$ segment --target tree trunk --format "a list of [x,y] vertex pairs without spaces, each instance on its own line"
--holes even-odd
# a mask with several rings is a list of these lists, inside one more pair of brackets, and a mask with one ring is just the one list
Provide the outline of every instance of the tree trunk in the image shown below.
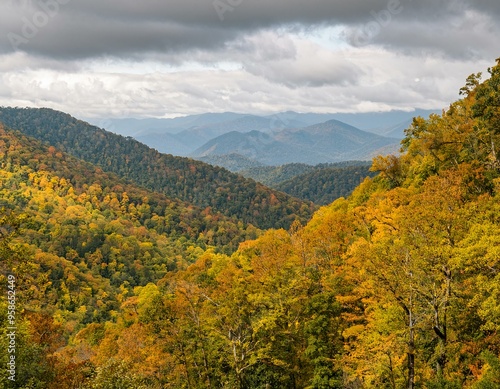
[[392,389],[396,389],[396,383],[394,373],[393,363],[392,358],[390,353],[387,353],[389,359],[389,363],[390,377],[391,385]]
[[437,375],[444,375],[444,372],[447,361],[446,349],[447,345],[447,317],[449,302],[451,294],[451,284],[452,278],[451,271],[445,266],[443,266],[443,273],[446,278],[446,284],[445,293],[443,297],[442,310],[443,310],[442,319],[442,323],[439,317],[439,307],[436,303],[434,306],[435,316],[435,323],[434,330],[437,335],[439,339],[439,347],[440,347],[438,360],[437,361]]
[[410,291],[408,312],[409,339],[408,337],[408,389],[414,389],[415,385],[415,328],[414,330],[415,319],[413,316],[413,281],[412,279],[413,275],[410,271]]
[[408,347],[408,389],[414,389],[415,387],[415,355],[414,332],[413,325],[414,324],[410,323],[410,329]]

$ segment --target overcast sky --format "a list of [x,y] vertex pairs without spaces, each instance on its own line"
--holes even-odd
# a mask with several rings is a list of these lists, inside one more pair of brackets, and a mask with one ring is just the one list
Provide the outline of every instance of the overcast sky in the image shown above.
[[0,105],[46,107],[62,110],[78,117],[169,117],[196,113],[232,111],[262,114],[290,110],[302,112],[361,112],[419,108],[440,109],[458,98],[458,91],[469,74],[487,70],[500,55],[500,0],[164,0],[0,0]]

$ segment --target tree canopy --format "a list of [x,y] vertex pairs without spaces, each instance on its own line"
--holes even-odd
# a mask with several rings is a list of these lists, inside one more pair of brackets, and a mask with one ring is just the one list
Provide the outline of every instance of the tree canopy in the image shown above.
[[[371,168],[379,174],[362,182],[351,194],[319,209],[308,223],[295,222],[287,229],[271,229],[261,233],[243,230],[248,239],[231,252],[205,242],[211,229],[190,230],[191,220],[171,226],[169,212],[154,210],[150,200],[134,200],[132,188],[120,191],[54,173],[63,169],[56,161],[71,159],[55,149],[32,150],[35,146],[17,135],[4,133],[1,139],[2,163],[0,192],[4,207],[12,210],[0,219],[0,259],[15,258],[5,266],[15,267],[23,279],[23,311],[19,318],[22,367],[16,387],[83,388],[302,388],[315,389],[338,388],[499,388],[500,384],[500,170],[498,164],[500,63],[491,69],[487,81],[471,75],[462,91],[463,96],[440,115],[415,119],[407,131],[400,156],[377,156]],[[207,219],[217,216],[202,212]]]

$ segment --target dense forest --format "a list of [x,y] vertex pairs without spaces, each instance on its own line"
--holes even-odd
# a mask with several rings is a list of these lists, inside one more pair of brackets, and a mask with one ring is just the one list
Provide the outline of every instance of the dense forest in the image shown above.
[[311,165],[297,163],[287,164],[279,166],[260,166],[242,170],[239,174],[252,179],[297,198],[310,201],[318,205],[326,205],[341,197],[346,197],[367,177],[373,177],[377,173],[370,171],[371,163],[364,161],[346,161],[346,162]]
[[[24,316],[45,322],[61,321],[64,327],[57,336],[68,335],[76,328],[92,323],[111,320],[124,296],[132,295],[134,288],[158,281],[168,273],[185,268],[211,247],[214,252],[232,253],[243,240],[256,237],[261,233],[257,229],[207,209],[202,209],[132,185],[91,165],[15,132],[0,127],[0,264],[2,286],[5,286],[6,276],[11,270],[17,275]],[[28,352],[19,359],[21,383],[25,369],[33,368],[29,358],[42,358],[41,354],[33,355],[29,348],[25,350],[21,340],[21,352]],[[19,228],[22,232],[22,240],[10,241]],[[37,370],[42,376],[48,373],[43,365]],[[5,386],[5,368],[0,373]],[[35,387],[45,387],[45,378]],[[6,306],[3,300],[2,313]],[[6,322],[3,316],[2,329]]]
[[278,191],[274,191],[252,180],[247,179],[223,169],[190,159],[160,153],[131,138],[113,134],[60,112],[49,109],[14,108],[0,107],[0,121],[6,126],[20,131],[25,135],[36,138],[69,154],[101,167],[105,171],[114,173],[123,178],[128,179],[145,188],[185,201],[202,208],[210,207],[227,216],[236,217],[245,224],[252,224],[260,228],[289,227],[297,217],[303,222],[310,218],[315,207],[310,203],[298,200]]
[[248,169],[264,166],[261,163],[257,161],[244,156],[240,154],[232,153],[233,154],[216,155],[212,155],[196,158],[199,160],[212,165],[216,166],[223,167],[233,172],[239,173],[243,170]]
[[292,179],[300,175],[303,175],[325,169],[341,169],[351,167],[370,167],[372,162],[364,161],[343,161],[345,162],[327,163],[311,165],[300,163],[293,163],[276,166],[259,166],[247,168],[237,172],[246,177],[262,183],[267,186],[274,187],[284,182]]
[[[469,76],[459,99],[440,115],[414,119],[403,140],[401,154],[375,157],[372,168],[378,175],[364,180],[351,195],[319,209],[307,224],[296,220],[289,229],[271,229],[257,236],[258,231],[240,231],[249,238],[233,253],[220,249],[231,240],[208,246],[204,239],[193,241],[182,228],[166,233],[158,227],[169,218],[158,210],[155,219],[145,200],[124,200],[121,190],[90,188],[91,177],[82,184],[63,177],[64,169],[54,161],[70,159],[56,149],[41,148],[17,133],[3,132],[0,147],[2,152],[1,189],[5,210],[0,219],[0,256],[4,289],[11,271],[18,281],[18,370],[15,388],[180,388],[281,389],[374,388],[483,389],[500,387],[500,93],[500,61],[484,82],[479,74]],[[8,388],[7,372],[0,371],[0,382]],[[209,233],[208,225],[197,237]]]
[[369,166],[352,166],[341,168],[329,168],[317,169],[312,172],[297,176],[281,183],[276,186],[277,189],[295,197],[311,201],[319,205],[326,205],[341,197],[346,197],[367,177],[376,175],[369,170]]

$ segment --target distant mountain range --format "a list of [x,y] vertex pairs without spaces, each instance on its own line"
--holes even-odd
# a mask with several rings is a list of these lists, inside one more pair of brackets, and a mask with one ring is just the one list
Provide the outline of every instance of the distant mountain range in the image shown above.
[[397,152],[399,145],[399,140],[395,138],[388,138],[361,130],[336,120],[331,120],[323,123],[296,129],[286,129],[270,133],[265,133],[260,131],[242,132],[233,131],[214,138],[189,155],[194,158],[200,158],[217,155],[237,154],[266,165],[279,165],[289,163],[303,163],[312,164],[327,163],[354,160],[368,160],[380,153]]
[[[187,156],[213,139],[232,132],[245,133],[255,131],[260,131],[266,133],[284,128],[284,122],[274,117],[261,117],[253,115],[228,114],[221,114],[220,121],[216,121],[216,116],[203,116],[191,121],[184,123],[197,124],[185,128],[179,127],[165,127],[163,130],[159,128],[151,128],[131,135],[138,140],[164,153],[169,153],[174,155]],[[306,125],[305,123],[297,120],[286,121],[287,124],[295,127],[302,127]],[[177,119],[170,119],[174,122],[167,122],[169,126],[175,124]],[[181,131],[173,133],[176,129]],[[177,122],[176,126],[181,124]]]
[[[235,154],[250,160],[248,167],[258,164],[269,164],[301,162],[313,163],[329,162],[354,158],[368,160],[375,154],[393,152],[399,148],[395,145],[404,137],[404,129],[408,127],[414,116],[426,116],[437,111],[417,110],[412,112],[400,111],[347,114],[332,114],[300,113],[289,111],[267,116],[261,116],[228,112],[222,113],[208,113],[168,119],[108,119],[102,120],[90,119],[89,122],[112,132],[127,136],[131,136],[143,143],[163,153],[181,156],[190,156],[207,161],[213,157],[222,157],[232,165],[239,162],[234,161]],[[358,132],[353,136],[358,138],[357,144],[346,142],[344,133],[338,140],[328,138],[339,135],[325,130],[313,133],[312,126],[330,122],[327,126],[331,126],[333,119],[338,126],[348,128],[355,132],[360,130],[380,136],[376,138]],[[311,144],[315,143],[318,147],[308,159],[303,156],[311,151],[301,141]],[[280,154],[281,158],[269,158],[269,154]],[[236,142],[234,147],[230,147],[230,142]],[[384,141],[379,137],[392,138]]]

